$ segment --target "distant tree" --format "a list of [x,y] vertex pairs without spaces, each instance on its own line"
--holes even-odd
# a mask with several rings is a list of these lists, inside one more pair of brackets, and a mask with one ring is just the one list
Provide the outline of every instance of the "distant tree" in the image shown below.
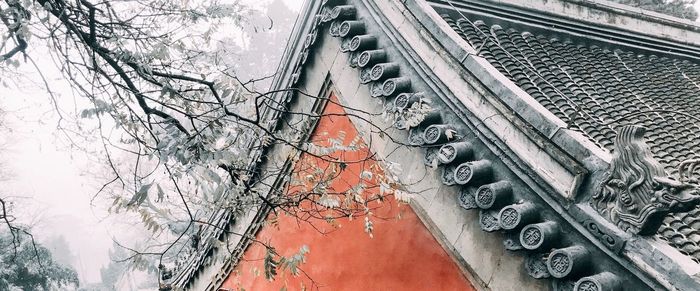
[[612,0],[615,2],[636,7],[643,9],[657,12],[681,18],[692,20],[696,20],[698,17],[698,12],[694,9],[693,5],[697,0]]
[[63,265],[70,266],[74,266],[77,258],[71,249],[69,244],[63,235],[58,235],[48,240],[43,242],[43,244],[53,255],[55,261]]
[[115,243],[113,243],[113,246],[109,253],[110,262],[107,266],[100,269],[101,280],[105,290],[116,291],[116,287],[117,283],[121,277],[128,268],[127,262],[119,262],[129,256],[124,249],[120,247]]
[[69,267],[60,264],[53,260],[52,255],[48,249],[38,244],[35,244],[30,236],[17,234],[13,237],[8,231],[2,231],[0,235],[0,275],[0,290],[16,291],[31,290],[35,291],[50,290],[68,290],[77,288],[79,284],[78,277],[76,271]]

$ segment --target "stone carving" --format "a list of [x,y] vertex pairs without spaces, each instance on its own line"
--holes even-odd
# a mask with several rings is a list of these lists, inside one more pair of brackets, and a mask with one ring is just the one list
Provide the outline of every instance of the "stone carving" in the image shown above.
[[350,5],[339,5],[341,6],[337,6],[330,10],[330,18],[336,20],[343,20],[354,19],[356,15],[356,10],[354,6]]
[[353,52],[360,50],[365,50],[373,48],[376,46],[377,41],[376,37],[369,35],[360,35],[353,37],[350,42],[349,49],[349,50]]
[[490,232],[496,231],[501,229],[498,219],[498,212],[489,210],[481,210],[479,214],[479,223],[483,231]]
[[411,83],[410,78],[406,77],[399,77],[397,78],[391,78],[384,81],[383,86],[383,95],[386,97],[390,97],[403,92],[409,91],[411,87]]
[[419,146],[424,144],[424,140],[422,134],[422,130],[419,128],[411,128],[409,131],[408,140],[410,145]]
[[334,37],[339,37],[340,35],[340,28],[341,22],[337,21],[332,21],[329,27],[329,34]]
[[589,232],[598,238],[598,240],[605,244],[608,248],[612,250],[616,253],[618,253],[623,249],[625,242],[624,240],[608,233],[603,229],[595,222],[591,220],[587,220],[583,222],[583,224]]
[[382,96],[383,94],[383,90],[382,83],[380,82],[374,82],[370,84],[370,93],[371,97],[377,98]]
[[443,169],[441,177],[442,183],[446,185],[450,186],[455,184],[454,177],[454,171],[456,167],[454,166],[445,166]]
[[534,249],[544,241],[544,235],[541,230],[535,227],[527,227],[522,230],[521,235],[521,242],[529,248]]
[[380,81],[389,78],[398,76],[399,72],[399,68],[398,64],[394,63],[380,63],[373,66],[371,72],[371,79],[374,81]]
[[[366,30],[364,22],[356,20],[351,20],[347,21],[343,21],[340,25],[339,32],[338,36],[345,38],[349,38],[356,35],[364,34]],[[349,42],[348,47],[349,49]]]
[[362,68],[364,69],[360,70],[360,77],[359,77],[361,85],[362,84],[367,84],[371,82],[371,69],[367,68]]
[[483,185],[477,189],[475,196],[478,206],[483,209],[487,209],[496,207],[504,204],[510,202],[512,194],[512,188],[509,181],[499,181],[497,182]]
[[354,52],[350,52],[348,56],[348,58],[349,62],[348,62],[350,67],[356,68],[357,66],[357,62],[359,54],[360,53]]
[[540,223],[527,225],[520,231],[519,239],[524,248],[531,250],[538,249],[546,249],[551,246],[554,242],[558,241],[559,235],[559,229],[556,222],[550,221]]
[[[443,124],[434,124],[427,127],[424,134],[424,139],[426,144],[442,144],[446,142],[451,138],[455,137],[452,135],[456,135],[456,131],[454,129],[451,125]],[[440,148],[441,152],[448,149],[445,149]]]
[[536,279],[540,279],[552,277],[547,267],[547,263],[548,253],[531,253],[526,256],[525,261],[525,268],[528,274],[532,277]]
[[358,61],[358,66],[363,68],[367,67],[372,68],[371,66],[378,63],[386,61],[386,54],[385,50],[381,49],[371,50],[361,52]]
[[569,271],[573,264],[570,257],[563,253],[557,253],[550,257],[548,265],[550,272],[557,277],[564,277]]
[[507,234],[505,238],[504,239],[504,248],[507,250],[511,251],[515,251],[522,250],[523,246],[520,241],[517,235],[511,234]]
[[457,168],[455,172],[455,180],[457,184],[464,185],[471,182],[475,182],[480,183],[487,182],[491,179],[492,175],[492,169],[491,162],[487,160],[477,160],[479,161],[468,162],[460,164]]
[[511,230],[523,225],[531,222],[538,217],[538,213],[537,208],[533,203],[529,202],[524,202],[524,203],[509,205],[500,210],[499,214],[500,227],[507,230]]
[[495,196],[492,189],[488,187],[481,186],[481,187],[477,189],[475,197],[477,205],[479,205],[480,208],[484,209],[488,209],[492,205],[495,200]]
[[622,285],[620,279],[616,275],[609,272],[603,272],[592,276],[584,277],[578,280],[575,284],[573,290],[576,291],[618,291],[622,290]]
[[343,39],[341,42],[340,51],[343,52],[348,52],[350,51],[350,47],[351,41],[350,39]]
[[[686,211],[700,202],[700,188],[697,181],[685,175],[681,175],[680,179],[676,180],[668,175],[661,164],[653,158],[651,150],[642,138],[646,130],[642,127],[629,125],[621,128],[615,140],[615,150],[611,164],[593,198],[591,204],[599,213],[622,229],[628,232],[641,235],[651,235],[656,233],[662,222],[664,216],[670,212]],[[687,173],[687,169],[693,169],[700,161],[690,161],[681,164],[681,172]]]
[[394,99],[394,103],[397,109],[402,110],[404,110],[410,107],[413,103],[417,102],[423,97],[423,93],[401,93]]
[[590,253],[582,246],[577,245],[555,250],[549,254],[547,262],[547,267],[551,275],[556,278],[563,278],[576,273],[589,267],[590,257]]
[[428,166],[432,166],[437,164],[436,163],[438,148],[432,147],[428,147],[430,148],[426,148],[426,153],[424,157],[424,164]]
[[462,187],[460,191],[459,199],[459,203],[461,207],[468,210],[474,209],[478,208],[477,207],[474,196],[471,192],[470,190],[465,187]]
[[327,22],[332,20],[331,14],[332,10],[332,8],[327,7],[323,7],[321,10],[320,14],[321,16],[321,21],[323,22]]
[[315,43],[317,38],[317,34],[316,31],[312,31],[314,32],[309,33],[305,39],[304,44],[304,49],[310,49]]
[[465,142],[459,142],[443,145],[440,150],[438,155],[439,160],[442,164],[459,163],[471,159],[473,156],[472,144],[468,142],[464,141]]

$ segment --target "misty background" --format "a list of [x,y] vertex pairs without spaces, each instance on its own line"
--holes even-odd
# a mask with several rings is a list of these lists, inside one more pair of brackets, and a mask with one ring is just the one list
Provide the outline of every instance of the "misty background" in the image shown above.
[[[75,122],[90,127],[90,120],[79,120],[79,108],[86,108],[87,103],[74,93],[66,81],[61,78],[52,61],[47,59],[35,59],[49,83],[49,88],[57,98],[55,104],[44,89],[40,76],[29,66],[25,66],[27,78],[14,78],[10,76],[0,76],[0,82],[4,83],[0,92],[1,124],[0,144],[3,153],[0,157],[0,169],[3,194],[13,201],[18,222],[30,225],[32,233],[38,241],[49,249],[58,262],[74,267],[78,274],[82,286],[97,285],[103,281],[119,280],[121,278],[110,278],[118,268],[111,262],[110,257],[118,257],[119,248],[114,245],[113,239],[125,244],[141,240],[151,235],[138,222],[125,220],[123,215],[108,215],[106,210],[113,201],[94,196],[106,181],[108,170],[91,154],[101,150],[99,141],[89,136],[81,136],[76,132],[66,134],[57,130],[57,124],[62,117],[64,123]],[[276,69],[302,4],[304,0],[242,0],[243,3],[259,9],[262,13],[252,20],[268,29],[272,23],[271,30],[219,30],[214,38],[220,39],[220,51],[226,55],[225,59],[243,81],[272,75]],[[257,89],[264,90],[267,84],[261,83]],[[131,278],[130,280],[142,281],[146,278]]]

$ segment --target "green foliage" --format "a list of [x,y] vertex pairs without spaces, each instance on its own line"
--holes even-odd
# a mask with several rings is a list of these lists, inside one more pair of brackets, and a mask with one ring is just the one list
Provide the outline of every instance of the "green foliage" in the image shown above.
[[13,238],[8,231],[0,233],[0,275],[0,290],[20,291],[21,290],[63,290],[77,287],[79,283],[76,271],[60,264],[55,261],[48,249],[40,245],[33,245],[31,239],[24,235],[17,234],[17,238],[13,244]]
[[631,6],[638,7],[642,9],[653,11],[681,18],[692,20],[698,19],[698,12],[694,9],[693,5],[697,0],[612,0],[612,1]]

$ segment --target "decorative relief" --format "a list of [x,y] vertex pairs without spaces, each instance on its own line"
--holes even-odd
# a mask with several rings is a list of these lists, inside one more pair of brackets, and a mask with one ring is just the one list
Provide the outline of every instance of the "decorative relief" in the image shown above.
[[592,281],[582,281],[584,282],[577,283],[574,288],[574,290],[579,291],[602,291],[602,289]]
[[[367,84],[371,82],[371,69],[367,68],[362,68],[364,69],[360,70],[360,77],[359,77],[361,85],[362,84]],[[358,61],[359,63],[359,60]]]
[[430,166],[434,165],[435,162],[433,162],[437,159],[437,155],[438,149],[434,147],[428,147],[430,148],[426,148],[426,153],[424,157],[424,164]]
[[525,268],[528,274],[532,277],[536,279],[542,279],[551,277],[547,265],[548,253],[531,253],[526,256],[525,261]]
[[522,250],[523,246],[520,241],[517,235],[511,234],[507,234],[505,238],[504,239],[504,248],[507,250],[511,251],[515,251]]
[[563,277],[570,272],[573,263],[568,255],[564,253],[556,253],[550,256],[548,266],[551,274],[553,274],[559,278]]
[[461,207],[468,210],[474,209],[478,208],[475,201],[474,196],[468,189],[463,187],[460,191],[459,199],[459,203]]
[[447,164],[453,161],[456,156],[457,152],[456,148],[453,145],[449,144],[448,145],[444,145],[440,148],[439,153],[439,161],[443,164]]
[[[445,166],[442,171],[441,179],[443,184],[448,185],[448,186],[455,185],[454,176],[454,171],[456,167],[454,166]],[[439,152],[438,150],[438,154],[439,156]]]
[[354,19],[356,15],[356,10],[354,6],[352,5],[341,5],[333,8],[330,12],[330,18],[337,20],[341,20]]
[[382,83],[378,82],[374,82],[370,84],[370,93],[371,97],[377,98],[382,96],[383,94],[383,88]]
[[512,194],[512,189],[509,181],[500,181],[488,184],[480,186],[477,190],[475,196],[478,206],[483,209],[488,209],[505,204],[505,203],[510,202]]
[[[646,130],[642,127],[630,125],[621,127],[615,140],[615,149],[609,169],[605,174],[591,204],[599,213],[622,229],[628,232],[641,235],[651,235],[656,233],[664,217],[671,212],[685,211],[700,203],[700,185],[694,180],[682,175],[678,181],[667,174],[661,164],[653,158],[652,153],[643,137]],[[682,170],[700,164],[700,162],[691,160],[681,164]]]
[[343,39],[341,42],[340,51],[343,52],[349,52],[350,50],[350,46],[351,40],[349,39]]
[[402,110],[409,108],[412,104],[416,102],[422,97],[422,93],[401,93],[394,99],[394,103],[397,109]]
[[494,194],[492,189],[488,187],[483,187],[482,185],[477,191],[475,196],[477,203],[480,207],[481,208],[488,209],[493,203],[495,195]]
[[334,37],[339,37],[340,35],[340,28],[341,22],[337,21],[332,21],[329,27],[329,34]]
[[437,142],[440,137],[441,133],[440,127],[436,125],[432,125],[428,127],[427,127],[424,133],[424,138],[425,142],[429,144],[433,144]]
[[612,273],[608,272],[603,272],[592,276],[584,277],[578,280],[575,284],[573,288],[574,291],[622,291],[622,285],[621,281],[618,276]]
[[582,246],[577,245],[555,250],[549,254],[547,262],[547,267],[551,275],[556,278],[563,278],[577,273],[589,267],[590,257],[590,253]]
[[396,78],[391,78],[383,82],[383,95],[386,97],[390,97],[403,92],[409,91],[411,87],[411,83],[410,78],[406,77],[400,77]]
[[508,229],[514,228],[517,224],[519,220],[519,215],[517,211],[513,208],[505,208],[499,213],[499,217],[501,224],[502,227],[508,227]]
[[531,250],[540,249],[546,249],[555,242],[558,241],[559,235],[559,230],[556,222],[550,221],[540,223],[527,225],[521,230],[519,239],[524,248]]
[[537,246],[541,245],[544,239],[544,236],[541,230],[535,227],[531,227],[529,228],[524,228],[521,234],[521,242],[529,248],[532,249],[537,248]]
[[408,140],[410,145],[418,146],[424,144],[424,140],[422,134],[422,130],[419,128],[411,128],[409,131]]
[[382,49],[375,50],[370,50],[362,52],[359,57],[358,62],[359,67],[365,68],[378,63],[385,62],[386,60],[386,52]]
[[440,162],[443,164],[455,163],[459,163],[470,159],[473,157],[473,153],[472,144],[468,142],[464,141],[463,142],[459,142],[447,144],[442,146],[438,157]]
[[371,79],[374,81],[380,81],[389,78],[393,77],[398,76],[399,72],[399,66],[394,63],[381,63],[373,66],[371,73]]
[[349,49],[349,50],[354,52],[360,50],[364,50],[374,48],[376,45],[376,41],[377,41],[375,37],[370,35],[360,35],[352,38],[350,42]]
[[507,230],[511,230],[528,223],[536,219],[538,215],[536,206],[529,202],[525,202],[520,204],[515,204],[504,207],[499,213],[499,220],[502,228]]
[[489,210],[481,210],[479,214],[479,223],[483,231],[490,232],[496,231],[501,229],[498,218],[498,212]]
[[354,68],[358,66],[357,63],[359,54],[356,52],[350,52],[348,57],[349,61],[349,66],[353,67]]
[[[338,36],[345,38],[349,38],[353,36],[365,33],[365,26],[364,22],[355,20],[350,20],[348,21],[343,21],[340,25]],[[348,39],[348,48],[349,46],[350,39]]]
[[610,234],[603,229],[595,222],[591,220],[587,220],[583,222],[584,227],[600,241],[610,249],[619,254],[624,247],[625,243],[623,239],[616,236]]
[[479,183],[486,182],[491,179],[492,173],[492,169],[491,162],[487,160],[477,160],[479,161],[468,162],[460,164],[457,168],[455,172],[455,180],[457,184],[464,185],[468,183],[473,182]]

